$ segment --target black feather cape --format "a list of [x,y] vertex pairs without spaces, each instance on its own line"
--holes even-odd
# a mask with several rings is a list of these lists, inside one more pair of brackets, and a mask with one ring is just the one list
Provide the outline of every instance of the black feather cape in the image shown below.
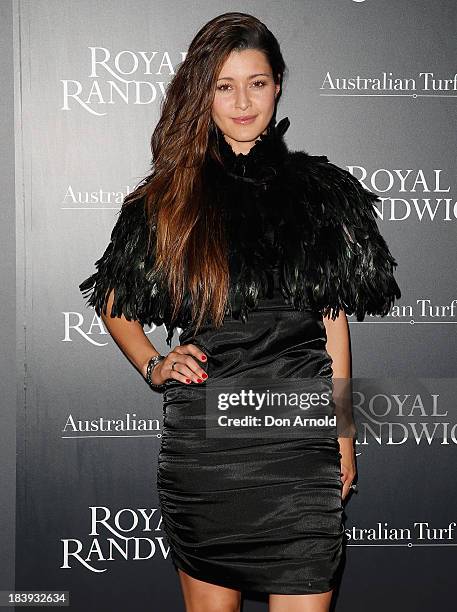
[[[379,199],[347,171],[329,162],[327,156],[315,156],[302,151],[289,151],[283,137],[290,123],[287,116],[276,125],[271,124],[246,155],[236,154],[217,128],[218,146],[224,165],[207,155],[203,169],[206,188],[205,206],[217,206],[223,218],[229,246],[230,292],[225,315],[246,321],[250,310],[257,308],[259,298],[267,297],[270,269],[277,264],[281,292],[285,303],[299,310],[312,309],[336,319],[340,309],[362,321],[366,314],[385,316],[401,293],[393,273],[397,264],[377,226],[374,205]],[[142,325],[165,325],[168,331],[167,342],[170,347],[175,327],[185,329],[192,324],[189,294],[187,294],[177,318],[172,321],[168,292],[163,283],[152,271],[154,248],[146,255],[148,233],[143,197],[122,207],[112,232],[110,241],[102,257],[95,263],[96,271],[78,286],[99,316],[107,309],[106,301],[112,288],[115,292],[111,315],[140,321]],[[273,231],[273,244],[266,239],[268,227]]]

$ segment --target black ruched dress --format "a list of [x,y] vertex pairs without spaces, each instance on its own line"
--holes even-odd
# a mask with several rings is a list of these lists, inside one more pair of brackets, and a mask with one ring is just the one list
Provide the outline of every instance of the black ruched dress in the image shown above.
[[[332,588],[341,555],[343,536],[339,445],[336,437],[267,439],[231,438],[227,439],[207,438],[205,432],[205,391],[195,385],[171,384],[164,393],[164,414],[162,439],[158,462],[157,484],[164,525],[174,564],[195,578],[235,589],[284,594],[324,593]],[[209,376],[208,381],[222,377],[260,376],[265,380],[289,377],[332,377],[331,359],[326,351],[326,336],[322,318],[310,310],[298,313],[276,297],[262,300],[258,309],[251,313],[247,323],[228,320],[218,332],[206,327],[192,340],[185,332],[180,336],[180,344],[192,341],[204,350],[209,360],[203,367]]]
[[338,307],[362,320],[366,313],[385,315],[400,292],[392,273],[396,264],[375,224],[373,206],[376,196],[363,189],[349,173],[329,163],[327,158],[288,152],[282,136],[290,121],[286,118],[257,141],[246,156],[236,155],[218,130],[221,164],[210,158],[206,167],[210,205],[219,206],[226,226],[230,253],[231,295],[223,326],[216,328],[208,321],[197,332],[188,316],[171,322],[163,288],[149,271],[151,262],[140,253],[145,244],[143,228],[144,210],[141,202],[122,211],[104,256],[96,263],[98,271],[79,286],[82,291],[91,291],[90,303],[100,315],[109,287],[117,289],[111,316],[125,315],[145,323],[167,324],[170,344],[174,326],[180,326],[179,344],[194,343],[202,349],[209,360],[202,364],[209,377],[204,383],[187,385],[171,378],[163,394],[163,430],[158,460],[157,485],[165,530],[173,564],[195,578],[229,588],[279,594],[323,593],[334,587],[343,546],[340,452],[336,431],[329,428],[328,435],[281,437],[208,437],[204,397],[213,381],[253,379],[275,382],[290,379],[332,380],[332,360],[326,349],[326,333],[322,314],[338,312]]

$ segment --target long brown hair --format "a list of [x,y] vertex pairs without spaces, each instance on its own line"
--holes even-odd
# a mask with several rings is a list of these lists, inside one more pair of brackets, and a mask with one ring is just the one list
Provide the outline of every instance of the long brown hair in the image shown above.
[[227,252],[221,220],[213,208],[204,206],[204,187],[202,177],[202,167],[207,152],[220,161],[217,148],[216,127],[211,115],[218,75],[229,54],[234,50],[255,49],[263,52],[270,64],[275,82],[282,84],[277,99],[273,119],[281,93],[284,74],[287,70],[276,38],[264,24],[252,15],[236,12],[228,12],[213,18],[200,29],[190,44],[187,55],[169,84],[161,104],[161,115],[151,139],[152,171],[139,188],[125,198],[125,204],[145,195],[148,223],[156,235],[154,269],[165,281],[173,307],[172,318],[176,317],[187,290],[192,304],[192,318],[197,330],[208,315],[216,326],[221,325],[224,317],[229,287]]

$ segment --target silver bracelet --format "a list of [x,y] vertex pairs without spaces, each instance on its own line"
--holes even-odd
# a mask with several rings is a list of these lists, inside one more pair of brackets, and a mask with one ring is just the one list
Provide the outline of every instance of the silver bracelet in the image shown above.
[[159,392],[163,392],[165,388],[165,383],[159,384],[154,384],[151,379],[152,371],[157,364],[161,361],[165,359],[165,356],[161,355],[157,355],[152,357],[149,361],[147,366],[146,377],[145,379],[152,390]]

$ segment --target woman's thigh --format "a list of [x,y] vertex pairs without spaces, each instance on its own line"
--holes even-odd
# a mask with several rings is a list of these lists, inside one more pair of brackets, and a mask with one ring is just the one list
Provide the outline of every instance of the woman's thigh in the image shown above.
[[239,612],[240,609],[241,595],[240,591],[235,590],[195,579],[179,569],[179,575],[186,608],[186,612]]
[[328,612],[332,597],[333,589],[324,593],[304,595],[287,595],[271,594],[269,597],[269,612]]

